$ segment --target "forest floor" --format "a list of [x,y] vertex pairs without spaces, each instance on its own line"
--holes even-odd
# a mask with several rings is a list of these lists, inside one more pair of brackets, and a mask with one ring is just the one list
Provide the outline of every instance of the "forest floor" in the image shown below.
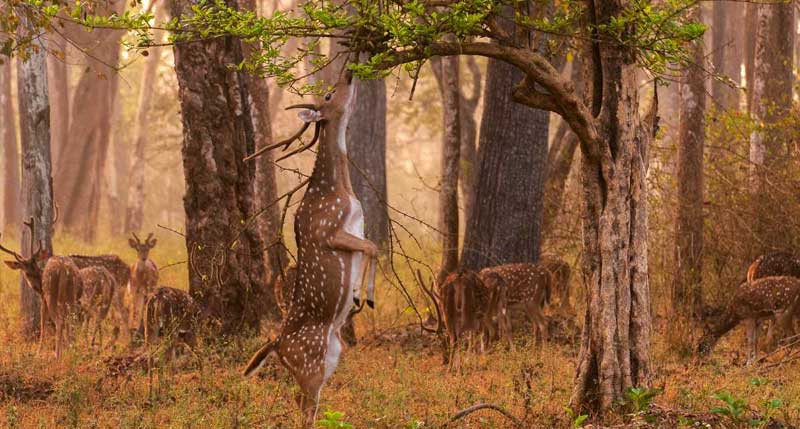
[[[38,354],[36,341],[26,341],[18,335],[18,276],[3,266],[0,270],[0,302],[6,303],[0,314],[0,427],[18,428],[295,428],[300,420],[294,401],[295,387],[288,373],[275,362],[250,379],[239,375],[248,358],[277,327],[269,325],[261,337],[203,339],[193,354],[186,354],[171,363],[158,366],[150,379],[143,360],[121,344],[101,349],[90,347],[85,335],[78,334],[72,346],[58,362],[53,356],[51,344]],[[579,345],[563,336],[539,346],[518,330],[515,351],[498,344],[482,355],[462,353],[457,370],[449,371],[443,366],[440,342],[434,335],[423,334],[398,290],[384,281],[379,283],[377,309],[364,311],[356,318],[359,345],[345,350],[339,367],[322,391],[320,417],[332,428],[513,428],[510,420],[494,410],[480,410],[447,425],[458,411],[479,403],[497,404],[532,428],[567,428],[590,424],[592,420],[570,414],[568,406]],[[620,427],[688,428],[781,427],[767,417],[795,425],[800,424],[800,360],[777,355],[758,365],[744,366],[744,332],[737,330],[723,339],[710,358],[700,362],[688,355],[682,356],[667,346],[665,317],[656,317],[653,350],[653,387],[659,390],[651,401],[649,392],[631,392],[628,403],[620,406],[617,421],[606,423]],[[162,284],[186,288],[185,266],[177,265],[162,271]],[[93,253],[114,252],[132,259],[128,248],[93,249],[62,243],[55,244],[64,253]],[[162,240],[153,255],[181,254],[181,241]],[[181,261],[180,257],[156,260],[163,266]],[[411,273],[400,273],[410,283]],[[653,308],[657,315],[667,309]]]

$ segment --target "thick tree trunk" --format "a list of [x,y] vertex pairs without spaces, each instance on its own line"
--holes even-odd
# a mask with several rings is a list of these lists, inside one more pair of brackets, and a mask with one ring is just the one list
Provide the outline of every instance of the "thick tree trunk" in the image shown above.
[[386,158],[386,89],[384,80],[375,81],[358,81],[356,91],[356,104],[347,132],[348,152],[351,162],[351,178],[353,189],[364,210],[366,237],[372,241],[382,249],[386,250],[389,239],[389,219],[387,207]]
[[792,103],[794,38],[796,30],[795,9],[792,3],[758,5],[755,43],[753,93],[751,112],[759,127],[751,133],[750,148],[751,178],[750,182],[754,217],[752,229],[755,235],[753,250],[760,253],[770,250],[782,250],[792,248],[791,237],[783,232],[782,224],[785,220],[780,210],[773,210],[770,195],[774,195],[774,186],[781,186],[784,181],[783,176],[787,170],[790,150],[789,145],[792,139],[789,133],[780,123],[789,113]]
[[7,60],[0,67],[0,139],[2,139],[2,145],[4,161],[2,165],[4,170],[3,177],[3,221],[5,225],[16,225],[20,223],[20,168],[15,117],[11,90],[12,88],[11,81],[12,77],[11,62]]
[[51,107],[50,117],[51,127],[51,144],[53,165],[58,165],[61,153],[67,149],[68,139],[70,111],[69,100],[69,74],[67,66],[67,43],[60,35],[49,39],[51,54],[47,56],[49,96]]
[[[68,149],[62,150],[55,170],[56,198],[60,208],[60,221],[65,230],[78,235],[89,242],[96,237],[102,184],[110,138],[110,114],[115,96],[113,80],[109,75],[116,72],[107,66],[117,64],[119,55],[121,32],[114,30],[98,30],[88,33],[82,28],[70,24],[66,30],[79,46],[87,47],[92,56],[82,58],[88,65],[84,67],[72,99],[68,140]],[[96,13],[103,15],[122,12],[125,6],[124,0],[114,0]]]
[[713,41],[713,50],[712,59],[715,72],[731,79],[730,85],[718,79],[713,80],[712,87],[712,97],[719,110],[739,109],[740,90],[731,85],[740,85],[742,60],[744,51],[744,32],[735,30],[745,25],[745,5],[735,2],[724,2],[720,1],[713,4],[713,20],[711,25]]
[[[259,216],[256,226],[266,249],[263,254],[267,268],[266,279],[266,290],[263,297],[266,315],[275,320],[279,320],[281,316],[273,288],[276,278],[288,268],[289,261],[286,249],[280,240],[283,234],[280,228],[280,204],[275,203],[278,196],[275,167],[272,152],[267,152],[255,160],[255,190],[254,207],[255,213],[265,209],[264,213]],[[267,80],[251,74],[246,74],[246,78],[249,96],[248,101],[253,124],[255,146],[260,149],[273,143],[270,104],[271,95]],[[240,4],[243,9],[256,11],[255,0],[242,0]],[[248,55],[253,46],[245,43],[243,47],[245,55]]]
[[475,270],[490,266],[513,262],[534,262],[538,259],[540,247],[542,211],[542,197],[544,188],[548,133],[549,113],[515,104],[512,98],[513,89],[523,78],[522,73],[512,66],[503,62],[489,59],[478,152],[479,162],[477,177],[475,202],[472,213],[468,214],[468,220],[461,256],[461,266]]
[[[584,153],[582,157],[582,178],[584,190],[583,243],[583,266],[587,305],[572,402],[576,406],[600,413],[618,403],[627,388],[648,385],[650,372],[649,358],[651,325],[647,256],[647,196],[646,175],[649,143],[652,133],[652,125],[642,124],[638,111],[638,86],[634,56],[611,41],[602,41],[595,45],[601,65],[593,65],[602,78],[602,103],[593,102],[594,113],[599,115],[599,129],[604,140],[596,156]],[[622,13],[626,5],[606,0],[596,0],[597,23],[601,25]]]
[[[242,329],[256,329],[263,314],[264,270],[261,239],[254,229],[242,229],[244,224],[253,215],[254,181],[255,165],[243,163],[243,159],[255,149],[253,125],[249,107],[245,72],[228,67],[243,60],[240,40],[230,37],[222,37],[207,41],[178,44],[174,46],[175,68],[178,77],[184,140],[182,153],[186,186],[184,201],[186,220],[186,240],[189,257],[189,292],[203,307],[207,315],[220,321],[222,332],[235,332]],[[193,1],[173,0],[170,4],[172,17],[190,13]],[[238,8],[237,1],[226,1],[227,6]]]
[[[462,209],[465,217],[474,210],[475,198],[475,185],[477,178],[478,157],[477,152],[477,142],[478,130],[475,115],[483,87],[482,74],[479,66],[474,57],[470,56],[465,59],[472,81],[472,90],[469,96],[463,94],[459,102],[461,127],[461,145],[459,155],[459,163],[460,167],[459,182],[462,198]],[[461,76],[466,76],[462,72]],[[465,223],[469,223],[467,218]]]
[[[672,296],[673,322],[687,319],[681,316],[688,309],[691,317],[699,317],[702,306],[702,273],[704,177],[703,163],[705,134],[705,110],[706,106],[704,60],[704,51],[703,44],[699,42],[693,45],[693,61],[697,64],[688,68],[685,73],[685,80],[680,89],[680,118],[677,169],[677,208],[675,221],[674,278]],[[700,22],[700,7],[695,7],[689,19]],[[723,4],[718,2],[715,7]]]
[[[146,59],[142,76],[136,116],[135,133],[128,177],[128,195],[124,228],[126,232],[140,232],[144,224],[144,216],[146,165],[145,155],[151,127],[149,117],[157,79],[157,73],[160,61],[161,53],[160,48],[153,48]],[[156,23],[164,17],[163,6],[157,9]]]
[[[47,76],[46,51],[42,38],[34,38],[32,42],[38,49],[31,52],[27,61],[17,61],[19,110],[20,116],[22,172],[22,190],[21,195],[24,219],[33,218],[36,226],[36,236],[31,238],[29,229],[22,227],[21,247],[23,255],[30,255],[30,244],[41,241],[46,248],[52,251],[53,196],[51,170],[50,133],[50,111]],[[22,334],[31,339],[38,330],[40,315],[40,301],[38,295],[20,279],[20,313]],[[28,34],[36,31],[22,12],[18,31]]]
[[460,118],[462,111],[460,107],[461,98],[459,72],[459,59],[456,55],[452,57],[437,58],[431,63],[434,68],[442,99],[443,109],[443,130],[441,164],[441,174],[439,194],[439,219],[438,226],[441,231],[442,257],[437,283],[441,285],[446,276],[457,268],[458,264],[459,217],[458,204],[459,159],[462,142],[460,134],[462,125]]

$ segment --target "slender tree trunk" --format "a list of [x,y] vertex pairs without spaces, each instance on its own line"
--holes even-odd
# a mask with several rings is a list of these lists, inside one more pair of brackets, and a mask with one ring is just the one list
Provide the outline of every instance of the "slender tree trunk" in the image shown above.
[[[24,255],[30,255],[30,244],[41,241],[48,250],[52,251],[53,192],[52,187],[50,141],[50,111],[47,76],[46,51],[42,38],[34,38],[32,44],[38,48],[30,53],[30,57],[25,61],[17,61],[18,87],[21,139],[22,190],[21,195],[24,219],[34,218],[36,228],[36,236],[32,238],[27,228],[22,227],[22,238],[20,247]],[[31,339],[38,330],[40,317],[40,301],[38,295],[20,279],[20,305],[21,327],[23,335]],[[36,31],[24,13],[20,13],[19,32],[23,35],[31,34]]]
[[[60,208],[60,220],[65,230],[78,235],[89,242],[96,237],[102,184],[110,138],[110,115],[115,97],[113,79],[110,75],[116,72],[107,65],[117,66],[119,54],[119,43],[122,33],[116,30],[96,30],[89,33],[76,25],[68,24],[65,32],[80,46],[88,47],[91,56],[80,59],[87,62],[73,95],[70,117],[68,150],[62,150],[55,172],[56,198]],[[106,15],[123,12],[125,0],[112,0],[97,14]]]
[[438,284],[442,283],[447,275],[458,267],[459,216],[458,207],[459,154],[462,141],[460,134],[462,127],[460,103],[461,99],[459,69],[459,59],[456,55],[452,57],[437,58],[431,63],[434,69],[443,103],[443,131],[441,165],[441,176],[439,194],[439,219],[438,226],[442,233],[441,241],[442,247],[442,260],[437,278]]
[[779,123],[789,115],[792,103],[794,38],[796,30],[794,3],[758,5],[755,43],[752,114],[760,126],[752,132],[750,140],[751,186],[754,222],[751,230],[756,234],[753,249],[761,253],[766,251],[791,248],[791,238],[783,232],[781,211],[773,211],[770,205],[775,203],[769,198],[775,191],[771,188],[786,183],[782,176],[787,172],[791,138],[785,127]]
[[[261,238],[254,229],[243,229],[243,225],[253,214],[255,165],[242,162],[244,158],[255,150],[255,139],[248,99],[249,95],[244,72],[228,67],[243,60],[241,41],[232,37],[221,37],[211,40],[178,44],[174,46],[175,66],[178,79],[184,140],[182,153],[186,186],[184,201],[186,220],[186,240],[189,257],[189,288],[192,295],[203,307],[207,315],[220,321],[222,332],[232,333],[244,329],[257,329],[261,318],[265,278]],[[172,16],[187,14],[194,2],[189,0],[174,0],[169,3]],[[226,5],[238,9],[239,3],[229,0]]]
[[[459,182],[462,198],[462,207],[465,217],[474,211],[475,199],[475,185],[477,178],[477,168],[478,164],[477,145],[478,128],[475,116],[483,86],[482,73],[475,58],[471,56],[465,59],[468,68],[472,79],[472,90],[469,96],[463,94],[459,102],[461,127],[461,145],[459,155],[459,163],[460,167]],[[466,76],[462,72],[461,76]],[[465,223],[469,223],[467,218]]]
[[547,152],[549,113],[515,104],[511,98],[515,85],[522,80],[522,73],[510,65],[490,58],[488,65],[478,153],[479,162],[473,210],[467,217],[468,221],[461,256],[461,266],[475,270],[504,263],[519,262],[535,262],[539,256],[541,233],[542,208]]
[[[593,69],[602,81],[602,102],[594,96],[592,106],[599,120],[598,128],[604,140],[596,155],[584,153],[582,157],[582,178],[584,190],[583,241],[583,271],[587,300],[586,312],[572,401],[573,405],[598,413],[608,410],[624,397],[624,391],[630,387],[647,386],[650,375],[650,347],[651,323],[647,257],[647,193],[646,178],[649,145],[655,112],[651,110],[647,122],[639,119],[637,67],[630,52],[609,40],[601,41],[593,46],[596,54]],[[608,0],[595,0],[589,9],[590,17],[596,9],[596,17],[589,21],[602,26],[622,14],[628,3]]]
[[20,223],[20,168],[15,115],[11,91],[12,87],[11,82],[12,77],[11,62],[7,60],[0,66],[0,136],[1,139],[4,157],[3,166],[4,171],[3,176],[3,207],[4,211],[3,220],[6,225],[15,225]]
[[387,207],[386,156],[386,89],[384,80],[357,82],[355,108],[347,132],[348,152],[351,162],[351,180],[355,194],[361,203],[364,211],[366,237],[386,251],[389,240],[389,219]]
[[727,83],[715,78],[712,83],[712,97],[719,110],[725,110],[738,109],[740,90],[731,85],[740,85],[741,66],[744,49],[744,32],[735,30],[745,25],[745,5],[735,2],[726,2],[720,1],[713,4],[713,14],[712,29],[713,45],[712,59],[715,72],[732,81]]
[[[122,100],[116,97],[113,104],[111,119],[111,141],[109,151],[109,164],[113,170],[107,175],[109,211],[113,214],[119,214],[125,212],[128,193],[129,155],[128,146],[125,140],[125,126],[122,122]],[[125,232],[125,216],[111,215],[110,220],[110,231],[112,236],[116,237],[121,235]]]
[[[257,225],[262,241],[267,247],[264,256],[267,270],[266,281],[267,288],[264,295],[264,307],[267,316],[275,320],[279,320],[281,315],[275,298],[274,283],[278,276],[287,269],[289,263],[287,253],[281,240],[282,234],[280,227],[280,205],[275,203],[278,196],[275,168],[272,153],[268,152],[256,159],[254,211],[258,212],[263,209],[267,210],[258,219]],[[248,101],[253,123],[255,146],[259,148],[273,144],[270,104],[271,93],[266,79],[260,78],[252,74],[246,74],[246,78],[249,97]],[[254,11],[256,7],[255,0],[242,0],[240,4],[243,9]],[[254,46],[243,43],[244,55],[249,55]]]
[[745,73],[748,111],[753,111],[753,101],[755,74],[755,54],[757,23],[758,5],[755,3],[747,3],[745,6],[745,34],[750,36],[745,38],[744,49]]
[[51,144],[53,165],[58,165],[61,153],[67,150],[70,112],[69,99],[69,75],[67,65],[67,42],[60,36],[50,37],[50,45],[51,55],[47,56],[49,96],[51,103]]
[[[672,297],[673,321],[684,320],[680,316],[689,308],[691,312],[690,317],[699,317],[702,306],[702,274],[704,177],[703,172],[705,129],[705,110],[706,106],[704,60],[704,49],[701,41],[693,45],[693,59],[697,66],[689,66],[685,74],[686,78],[680,89],[681,98],[677,172],[677,207],[675,225],[675,270]],[[695,7],[689,18],[700,23],[700,7]],[[723,4],[718,2],[715,7]]]
[[[132,155],[130,163],[128,193],[125,222],[125,232],[139,232],[144,227],[144,214],[146,171],[147,166],[145,156],[150,133],[151,123],[149,119],[157,78],[157,73],[161,57],[161,50],[157,48],[152,48],[145,61],[141,82],[137,108],[135,130]],[[156,23],[164,17],[164,7],[158,7],[156,14]]]

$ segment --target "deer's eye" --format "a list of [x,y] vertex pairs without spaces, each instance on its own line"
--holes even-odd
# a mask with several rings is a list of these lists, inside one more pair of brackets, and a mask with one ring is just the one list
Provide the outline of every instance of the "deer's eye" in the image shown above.
[[330,93],[326,93],[324,97],[325,101],[330,101],[332,96],[332,94]]

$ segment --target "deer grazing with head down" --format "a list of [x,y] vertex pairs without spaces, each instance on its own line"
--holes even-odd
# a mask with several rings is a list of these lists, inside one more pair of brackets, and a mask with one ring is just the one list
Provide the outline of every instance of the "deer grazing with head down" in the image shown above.
[[[784,276],[782,277],[767,277],[750,282],[742,283],[736,290],[730,303],[722,310],[711,311],[705,317],[704,336],[699,340],[698,351],[701,355],[709,354],[720,338],[741,323],[746,323],[749,349],[747,363],[755,362],[758,354],[757,328],[759,320],[773,319],[778,331],[783,333],[790,327],[792,319],[800,314],[800,279],[793,277]],[[775,337],[771,334],[768,343],[774,344]]]
[[800,278],[800,259],[791,254],[784,252],[774,252],[761,255],[753,261],[749,267],[747,273],[747,281],[752,282],[763,277],[787,276]]
[[455,365],[455,359],[458,346],[462,338],[466,338],[468,342],[467,349],[474,349],[479,343],[481,353],[485,346],[485,322],[491,299],[491,291],[484,286],[484,284],[475,272],[467,269],[459,269],[448,274],[440,286],[438,291],[440,307],[448,342],[448,350],[447,361],[452,369]]
[[96,335],[99,333],[99,343],[102,347],[102,329],[101,324],[111,311],[117,325],[114,330],[114,340],[116,340],[120,329],[127,335],[128,314],[123,302],[122,290],[117,283],[115,278],[108,269],[98,266],[92,266],[80,269],[79,273],[83,290],[80,302],[84,315],[84,322],[91,331],[91,344],[94,345]]
[[[553,276],[545,269],[535,264],[525,263],[514,263],[482,269],[479,274],[486,286],[491,289],[506,288],[506,303],[507,307],[521,306],[528,320],[533,323],[534,335],[537,344],[548,337],[548,331],[547,320],[544,315],[543,308],[550,300],[553,280]],[[509,320],[503,320],[504,326],[510,326]],[[507,312],[501,317],[508,318]]]
[[305,109],[298,115],[305,123],[299,132],[287,140],[260,150],[249,159],[274,147],[287,146],[314,122],[315,126],[314,138],[308,143],[290,153],[299,153],[320,141],[314,167],[308,183],[308,187],[295,215],[295,234],[297,242],[297,271],[287,315],[282,324],[279,336],[257,351],[244,370],[246,377],[262,367],[269,356],[275,355],[291,373],[299,385],[298,405],[304,413],[307,425],[312,426],[316,416],[321,388],[337,367],[342,349],[340,330],[352,308],[360,302],[362,281],[367,280],[367,305],[374,307],[374,286],[377,246],[365,238],[363,210],[351,186],[345,136],[349,119],[354,107],[355,87],[350,71],[344,73],[331,91],[315,104],[306,104],[289,107]]
[[148,346],[152,346],[161,341],[164,348],[166,359],[174,358],[178,345],[184,345],[190,348],[194,348],[196,344],[196,331],[201,313],[200,308],[188,292],[170,287],[160,287],[148,297],[144,309],[143,321],[145,342]]
[[[31,257],[25,257],[0,245],[0,250],[14,257],[14,261],[4,261],[12,269],[21,271],[28,286],[41,296],[40,341],[39,347],[41,351],[48,327],[48,322],[52,322],[55,327],[55,336],[56,340],[55,349],[56,357],[60,359],[65,335],[68,342],[71,335],[71,322],[79,317],[80,306],[79,301],[82,291],[82,287],[78,268],[69,257],[50,256],[50,252],[43,248],[43,244],[39,242],[38,247],[34,252],[31,244]],[[35,237],[35,227],[32,219],[24,224],[31,230],[31,237]]]
[[129,294],[131,298],[130,327],[133,329],[139,329],[141,325],[144,304],[147,297],[157,286],[159,277],[159,272],[155,263],[149,259],[149,253],[156,244],[158,240],[154,238],[151,232],[143,243],[136,234],[132,233],[133,238],[129,238],[129,246],[137,251],[137,260],[130,268]]
[[558,296],[560,301],[559,312],[563,315],[574,314],[570,301],[570,290],[571,268],[569,264],[562,260],[554,256],[543,256],[539,261],[537,265],[547,271],[552,276],[552,290],[553,294]]

